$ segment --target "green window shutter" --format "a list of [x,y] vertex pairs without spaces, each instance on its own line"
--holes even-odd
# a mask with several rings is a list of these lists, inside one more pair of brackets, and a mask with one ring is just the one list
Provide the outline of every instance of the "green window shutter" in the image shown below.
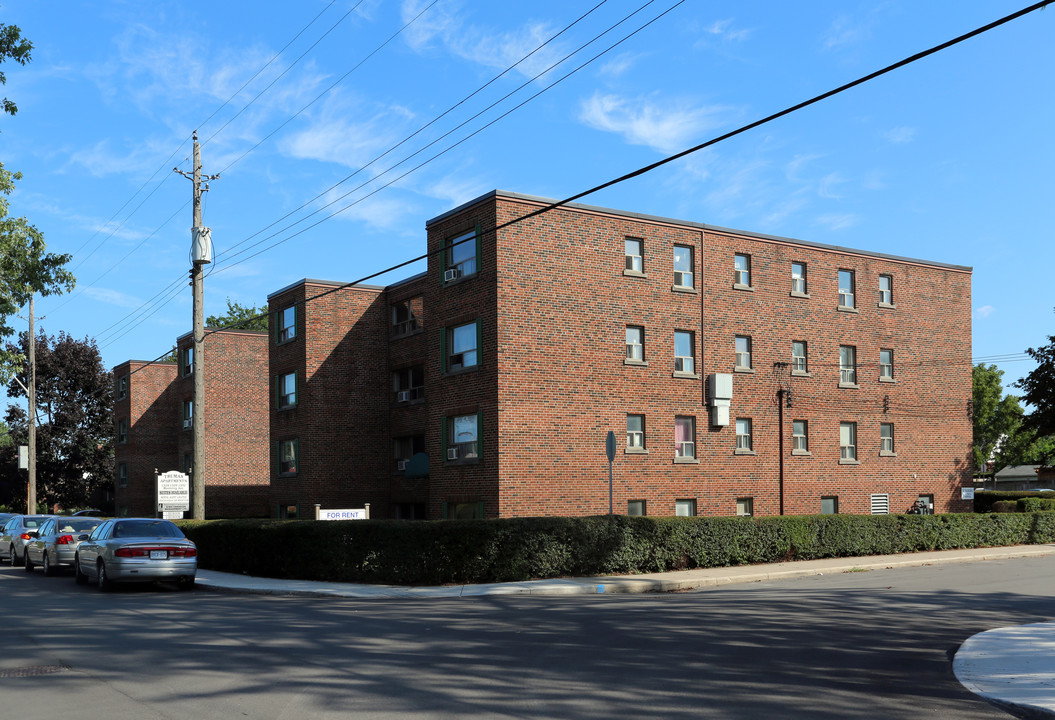
[[481,366],[483,357],[482,354],[482,324],[479,318],[476,322],[476,340],[477,362],[477,366]]
[[475,229],[475,238],[474,242],[475,246],[475,252],[477,272],[478,273],[482,270],[481,255],[481,247],[482,227],[480,223],[477,223]]
[[[302,458],[299,446],[299,438],[293,440],[295,468],[295,475],[299,476],[302,470]],[[299,507],[298,509],[298,515],[299,513]]]
[[279,472],[279,455],[280,441],[272,442],[272,457],[273,475],[278,478]]
[[482,500],[477,503],[476,515],[476,519],[484,519],[484,503]]
[[482,460],[484,456],[483,451],[482,413],[478,412],[476,416],[477,420],[477,455],[479,460]]
[[441,374],[448,372],[448,362],[449,360],[447,350],[448,339],[447,338],[448,332],[447,328],[443,328],[441,335],[440,369]]
[[448,420],[445,415],[441,420],[441,462],[445,461],[447,457],[448,441]]
[[449,515],[448,503],[444,500],[441,505],[441,518],[445,520],[448,519]]
[[278,410],[281,406],[281,374],[274,376],[273,382],[274,390],[274,407]]
[[272,314],[271,327],[271,333],[273,342],[277,344],[279,340],[279,324],[281,315],[281,311],[277,311]]

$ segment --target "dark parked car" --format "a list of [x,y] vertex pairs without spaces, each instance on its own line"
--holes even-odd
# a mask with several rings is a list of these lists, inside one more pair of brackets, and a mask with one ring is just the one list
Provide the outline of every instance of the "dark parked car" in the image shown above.
[[29,532],[31,539],[26,542],[25,551],[25,569],[30,572],[37,564],[41,566],[45,575],[52,575],[57,567],[71,567],[78,547],[102,521],[98,518],[86,517],[55,517],[44,522],[39,530]]
[[183,532],[171,521],[151,518],[117,518],[103,521],[77,549],[74,560],[74,572],[77,583],[95,582],[101,590],[110,590],[115,582],[146,582],[162,580],[176,581],[180,589],[191,589],[194,584],[197,567],[197,552],[195,544],[184,536]]

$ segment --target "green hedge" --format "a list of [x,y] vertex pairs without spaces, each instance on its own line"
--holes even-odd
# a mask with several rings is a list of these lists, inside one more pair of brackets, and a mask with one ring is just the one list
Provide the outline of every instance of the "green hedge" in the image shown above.
[[974,496],[974,513],[1007,512],[1012,512],[1016,510],[998,510],[999,507],[1010,507],[1004,503],[1009,503],[1013,505],[1023,498],[1039,498],[1051,500],[1055,500],[1055,493],[1024,490],[1013,491],[1005,490],[977,490]]
[[876,516],[836,515],[747,518],[721,517],[649,517],[599,516],[579,518],[530,518],[471,521],[413,522],[379,520],[334,522],[259,520],[180,521],[181,528],[198,544],[201,568],[268,577],[402,585],[432,585],[501,582],[569,576],[646,573],[692,568],[934,550],[1055,542],[1055,513],[1021,512],[1004,514],[887,515]]

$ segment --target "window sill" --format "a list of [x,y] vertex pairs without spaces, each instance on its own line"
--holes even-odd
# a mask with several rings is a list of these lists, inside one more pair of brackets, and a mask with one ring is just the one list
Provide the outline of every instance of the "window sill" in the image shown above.
[[623,271],[623,276],[647,279],[648,275],[644,272],[633,270],[627,270],[629,269]]
[[448,281],[443,281],[442,286],[447,287],[453,286],[469,280],[473,279],[478,276],[478,271],[468,274],[462,275],[455,279]]
[[795,298],[807,299],[811,299],[811,295],[808,293],[804,293],[796,291],[791,291],[789,296]]
[[736,456],[757,456],[757,452],[753,450],[747,449],[735,449],[733,454]]
[[844,389],[858,389],[861,387],[856,383],[846,383],[840,382],[838,385],[839,388]]
[[474,365],[474,366],[449,369],[442,374],[446,377],[457,376],[478,371],[480,365]]
[[734,290],[750,292],[754,292],[755,290],[754,286],[740,284],[738,283],[734,283],[733,288]]
[[739,367],[734,367],[734,372],[737,373],[753,374],[756,372],[754,368],[748,367],[741,367],[737,366]]
[[624,359],[623,364],[628,366],[647,367],[648,365],[648,361],[628,359]]
[[275,346],[281,346],[289,344],[297,340],[299,336],[294,336],[289,338],[275,341]]
[[808,378],[814,376],[809,371],[791,370],[791,377],[806,377]]
[[812,456],[811,452],[807,450],[794,450],[790,451],[792,456]]
[[285,405],[275,408],[277,412],[282,412],[292,410],[297,408],[297,404],[293,404]]
[[701,376],[695,373],[681,372],[676,371],[671,374],[673,378],[686,379],[699,380]]
[[425,403],[425,397],[404,401],[393,401],[392,404],[393,407],[403,407],[420,405]]
[[846,459],[840,459],[838,463],[840,465],[844,465],[853,466],[860,465],[860,461],[856,460]]
[[410,332],[399,334],[395,334],[390,337],[390,341],[394,341],[422,334],[424,333],[424,328],[419,328]]
[[837,306],[837,311],[855,314],[859,314],[859,310],[855,307],[848,306],[844,306],[840,305],[841,306]]
[[482,459],[478,458],[470,458],[455,460],[448,460],[444,461],[444,467],[459,466],[464,466],[479,465]]
[[277,477],[282,478],[295,478],[297,477],[297,473],[281,473],[281,472],[277,474]]
[[673,464],[700,464],[700,460],[698,458],[680,457],[675,457],[673,460]]
[[877,304],[877,308],[886,309],[897,309],[897,304],[885,303],[881,302]]
[[888,451],[880,451],[879,456],[882,457],[897,457],[897,453],[896,452]]
[[896,379],[894,378],[885,377],[882,377],[878,378],[879,382],[884,383],[896,383]]
[[690,294],[699,294],[699,291],[693,287],[673,285],[671,288],[672,292],[676,292]]
[[624,448],[624,454],[630,454],[645,455],[649,454],[649,450],[645,448]]

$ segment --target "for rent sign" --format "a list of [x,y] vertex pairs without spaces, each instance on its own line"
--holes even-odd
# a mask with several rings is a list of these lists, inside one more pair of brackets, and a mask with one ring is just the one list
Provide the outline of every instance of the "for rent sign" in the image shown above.
[[364,508],[348,509],[323,509],[319,506],[316,506],[316,520],[362,520],[369,519],[369,504],[366,504]]

